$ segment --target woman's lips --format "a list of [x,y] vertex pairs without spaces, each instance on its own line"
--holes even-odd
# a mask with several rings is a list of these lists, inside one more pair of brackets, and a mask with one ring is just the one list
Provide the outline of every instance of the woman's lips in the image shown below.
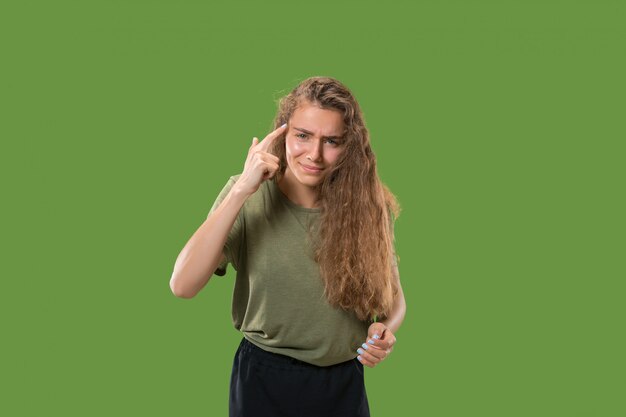
[[320,173],[323,169],[321,168],[313,167],[302,164],[300,164],[306,172],[315,173]]

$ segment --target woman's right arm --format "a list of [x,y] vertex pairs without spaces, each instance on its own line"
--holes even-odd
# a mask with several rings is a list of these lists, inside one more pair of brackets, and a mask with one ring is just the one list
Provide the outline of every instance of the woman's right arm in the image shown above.
[[242,189],[235,184],[222,202],[208,217],[189,240],[178,256],[170,282],[170,288],[177,297],[190,298],[196,295],[207,283],[219,264],[224,260],[223,248],[229,233],[241,208],[248,197]]
[[273,177],[279,168],[279,159],[268,151],[274,139],[285,131],[286,124],[267,135],[261,143],[255,136],[250,146],[242,174],[223,200],[191,237],[177,258],[172,276],[170,280],[170,288],[175,295],[182,298],[192,298],[206,285],[218,266],[225,258],[223,252],[225,243],[237,217],[247,198],[258,190],[262,182]]

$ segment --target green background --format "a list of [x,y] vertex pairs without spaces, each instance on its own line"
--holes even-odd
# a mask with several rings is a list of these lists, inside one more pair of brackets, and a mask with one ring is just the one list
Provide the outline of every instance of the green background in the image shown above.
[[625,4],[619,1],[476,1],[334,2],[84,1],[4,1],[0,7],[1,83],[2,283],[1,302],[2,337],[0,414],[8,416],[226,416],[231,365],[241,335],[231,326],[230,305],[234,276],[216,277],[192,300],[177,299],[167,286],[177,254],[201,223],[228,177],[241,171],[252,136],[264,137],[270,130],[278,99],[310,75],[336,76],[352,90],[362,106],[383,181],[395,192],[404,210],[396,225],[396,244],[408,310],[393,353],[385,362],[365,374],[372,416],[626,416],[624,188]]

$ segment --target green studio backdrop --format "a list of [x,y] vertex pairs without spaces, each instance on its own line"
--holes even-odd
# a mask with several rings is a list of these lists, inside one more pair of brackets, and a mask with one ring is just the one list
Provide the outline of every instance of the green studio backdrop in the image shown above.
[[175,298],[167,286],[177,254],[202,222],[229,175],[240,173],[252,136],[264,137],[270,130],[278,99],[302,80],[313,75],[333,76],[351,88],[363,108],[382,179],[399,198],[403,211],[396,224],[396,246],[408,309],[393,352],[384,363],[364,373],[372,416],[479,417],[625,416],[624,303],[624,3],[615,1],[473,1],[334,2],[60,1],[5,2],[0,6],[1,82],[2,274],[2,337],[0,414],[8,416],[226,416],[231,363],[241,335],[231,325],[230,306],[234,274],[213,278],[201,293],[189,300]]

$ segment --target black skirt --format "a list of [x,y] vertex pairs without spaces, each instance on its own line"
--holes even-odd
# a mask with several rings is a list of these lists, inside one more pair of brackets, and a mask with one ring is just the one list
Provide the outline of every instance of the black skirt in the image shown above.
[[286,356],[263,350],[250,342],[244,336],[235,355],[230,383],[229,417],[306,417],[310,416],[321,417],[370,417],[369,408],[365,387],[363,366],[357,358],[331,366],[320,367]]

